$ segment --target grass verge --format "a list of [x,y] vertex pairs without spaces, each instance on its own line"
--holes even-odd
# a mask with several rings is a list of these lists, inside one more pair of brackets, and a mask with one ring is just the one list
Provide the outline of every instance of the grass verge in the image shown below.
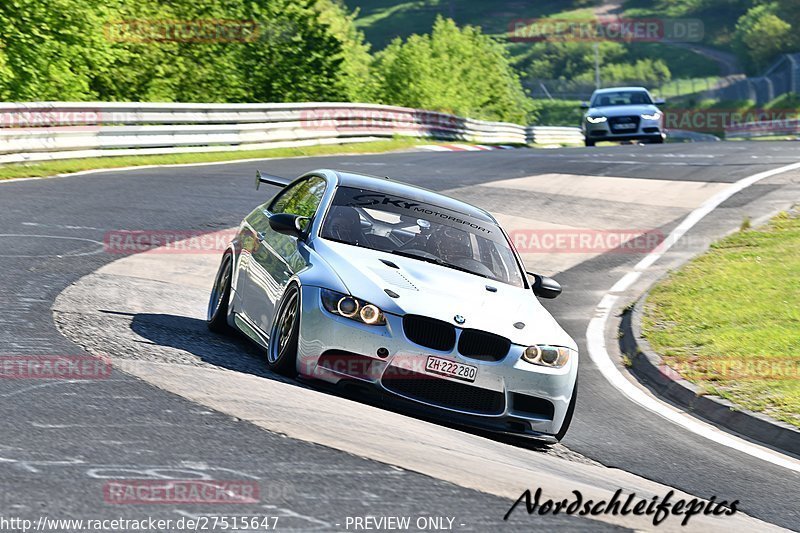
[[708,252],[671,275],[651,291],[645,306],[643,334],[668,365],[712,394],[716,394],[750,410],[763,412],[775,418],[800,427],[800,212],[796,208],[790,213],[783,213],[761,228],[744,230],[715,243]]
[[230,161],[241,159],[272,158],[367,153],[378,153],[403,149],[425,144],[437,144],[430,140],[406,138],[399,138],[382,141],[334,145],[325,145],[290,148],[279,148],[249,151],[215,152],[157,155],[108,157],[8,164],[0,165],[0,180],[30,177],[43,177],[95,169],[116,168],[132,166],[178,164]]

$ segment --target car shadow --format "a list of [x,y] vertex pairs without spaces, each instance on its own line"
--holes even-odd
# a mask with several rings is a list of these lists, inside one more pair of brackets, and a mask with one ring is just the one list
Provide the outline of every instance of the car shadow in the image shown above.
[[155,314],[142,313],[132,315],[131,328],[138,335],[160,346],[171,347],[188,353],[213,366],[273,379],[278,377],[267,369],[264,356],[257,346],[238,335],[225,335],[213,333],[207,329],[205,321],[189,317],[165,314]]
[[233,332],[229,335],[213,333],[207,329],[205,321],[185,316],[141,313],[132,316],[131,329],[140,336],[158,345],[174,348],[192,354],[209,365],[234,371],[253,375],[305,388],[311,388],[318,392],[348,399],[421,420],[511,445],[537,451],[547,452],[551,447],[548,443],[518,436],[497,434],[467,427],[421,413],[417,410],[404,407],[401,402],[394,402],[378,394],[367,393],[358,388],[340,387],[318,381],[294,380],[279,375],[268,370],[264,351],[240,334]]

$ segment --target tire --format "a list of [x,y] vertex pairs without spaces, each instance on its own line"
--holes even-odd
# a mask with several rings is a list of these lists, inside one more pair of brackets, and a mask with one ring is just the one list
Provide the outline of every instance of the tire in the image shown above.
[[577,378],[573,389],[573,393],[562,425],[555,437],[559,442],[563,439],[567,432],[571,424],[573,417],[578,395],[578,380]]
[[659,137],[654,137],[650,142],[653,144],[663,144],[665,141],[663,136],[657,136]]
[[584,143],[586,147],[591,147],[595,146],[595,142],[591,140],[585,138]]
[[229,306],[231,290],[232,268],[232,257],[230,253],[226,253],[223,258],[213,286],[209,302],[207,314],[207,326],[209,330],[218,333],[230,333],[232,329],[228,322]]
[[297,371],[296,364],[297,358],[300,316],[300,290],[297,284],[292,283],[287,288],[278,306],[278,310],[275,314],[270,332],[267,354],[267,360],[270,370],[288,377],[297,377]]

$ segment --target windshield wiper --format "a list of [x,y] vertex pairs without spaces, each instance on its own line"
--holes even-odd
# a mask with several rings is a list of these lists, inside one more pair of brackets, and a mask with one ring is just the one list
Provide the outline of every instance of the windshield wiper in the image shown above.
[[467,268],[447,262],[439,258],[432,257],[428,257],[421,255],[401,250],[394,250],[390,253],[397,255],[420,260],[438,265],[468,273],[485,278],[489,278],[489,276],[475,272]]
[[401,250],[396,249],[389,252],[395,255],[421,260],[427,262],[436,264],[440,264],[440,259],[433,257],[429,257]]
[[437,264],[445,267],[450,268],[472,274],[481,277],[486,278],[490,277],[484,274],[478,273],[465,267],[446,262],[440,260]]

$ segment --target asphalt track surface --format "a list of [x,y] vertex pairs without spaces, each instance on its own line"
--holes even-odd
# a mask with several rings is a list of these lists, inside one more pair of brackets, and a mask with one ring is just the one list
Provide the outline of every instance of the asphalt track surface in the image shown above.
[[[102,480],[148,470],[176,476],[200,476],[205,472],[227,472],[245,479],[269,480],[278,490],[262,513],[285,516],[284,527],[334,529],[347,515],[420,514],[457,516],[468,530],[531,528],[528,517],[501,522],[511,502],[337,451],[276,435],[184,400],[120,372],[111,379],[79,383],[34,383],[24,380],[0,380],[3,415],[0,421],[0,509],[2,515],[72,517],[166,515],[163,508],[109,505],[102,501]],[[213,230],[233,227],[271,192],[252,190],[254,168],[290,177],[315,168],[335,168],[384,175],[437,190],[462,189],[495,181],[552,173],[728,184],[758,172],[800,161],[800,144],[744,142],[586,149],[522,150],[458,153],[411,152],[368,156],[341,156],[177,168],[156,168],[0,184],[0,354],[80,354],[82,350],[59,334],[50,312],[55,297],[74,281],[119,257],[88,253],[95,245],[78,239],[101,241],[105,232],[116,229]],[[613,390],[585,355],[581,360],[581,394],[573,426],[564,442],[567,447],[609,467],[622,469],[702,497],[741,501],[742,512],[793,530],[800,521],[800,475],[721,446],[664,422]],[[611,270],[638,260],[634,255],[604,254],[575,265],[558,274],[565,294],[546,305],[585,351],[585,330],[600,297],[617,279]],[[536,517],[536,528],[601,529],[606,525],[576,517]],[[741,206],[767,191],[771,185],[757,185],[729,201]],[[542,199],[532,196],[523,200],[532,211]],[[667,231],[679,218],[663,226]],[[225,507],[213,511],[225,515]]]

